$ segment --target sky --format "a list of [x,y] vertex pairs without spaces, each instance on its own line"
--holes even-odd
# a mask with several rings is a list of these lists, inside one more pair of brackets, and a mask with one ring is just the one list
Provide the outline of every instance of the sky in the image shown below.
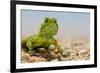
[[56,36],[56,38],[61,39],[63,40],[68,38],[69,37],[80,37],[78,36],[90,37],[90,15],[89,13],[77,12],[66,12],[56,11],[58,12],[52,11],[42,11],[36,10],[38,11],[34,10],[21,10],[21,29],[22,27],[21,31],[22,29],[21,33],[22,37],[26,37],[28,36],[37,34],[40,28],[41,24],[42,23],[43,23],[45,17],[56,18],[57,20],[58,25],[59,27],[58,32]]

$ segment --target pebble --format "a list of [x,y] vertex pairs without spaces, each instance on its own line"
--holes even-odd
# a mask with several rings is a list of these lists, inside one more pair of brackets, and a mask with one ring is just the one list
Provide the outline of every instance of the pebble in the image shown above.
[[48,49],[50,50],[54,50],[56,47],[57,46],[51,45],[50,45]]
[[50,62],[57,62],[58,60],[59,59],[55,59]]

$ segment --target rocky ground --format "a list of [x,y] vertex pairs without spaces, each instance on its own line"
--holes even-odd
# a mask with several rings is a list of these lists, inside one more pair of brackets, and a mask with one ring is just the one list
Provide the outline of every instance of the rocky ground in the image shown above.
[[23,63],[27,63],[42,62],[47,62],[51,61],[49,62],[54,61],[65,61],[80,60],[89,60],[90,58],[90,47],[89,40],[85,38],[80,38],[76,39],[78,38],[72,38],[74,39],[70,39],[70,40],[66,42],[66,46],[65,47],[61,45],[61,50],[62,48],[63,52],[61,55],[60,53],[54,45],[51,45],[48,49],[42,48],[37,48],[37,49],[36,53],[32,56],[30,56],[26,49],[22,48],[21,53],[21,62]]

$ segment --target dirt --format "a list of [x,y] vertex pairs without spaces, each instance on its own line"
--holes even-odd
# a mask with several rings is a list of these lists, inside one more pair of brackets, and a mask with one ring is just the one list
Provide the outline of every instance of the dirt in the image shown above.
[[57,50],[57,48],[50,46],[52,47],[48,49],[42,48],[36,48],[38,49],[35,54],[31,56],[25,48],[22,48],[21,51],[21,63],[28,63],[41,62],[45,62],[60,61],[71,61],[76,60],[74,61],[79,60],[89,60],[90,58],[90,45],[89,40],[83,38],[79,38],[77,39],[73,39],[69,40],[66,44],[66,47],[65,47],[61,45],[61,49],[63,50],[63,54],[59,54],[61,53]]

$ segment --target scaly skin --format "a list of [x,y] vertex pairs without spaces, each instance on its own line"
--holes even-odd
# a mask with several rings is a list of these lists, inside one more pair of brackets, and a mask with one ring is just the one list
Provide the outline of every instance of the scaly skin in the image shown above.
[[58,30],[58,25],[55,18],[49,18],[45,17],[45,19],[43,23],[42,22],[40,30],[38,34],[27,38],[23,40],[22,39],[22,44],[23,44],[28,48],[30,55],[34,54],[35,50],[35,49],[40,47],[43,48],[47,48],[51,45],[55,45],[57,49],[58,49],[60,53],[62,53],[62,49],[61,51],[60,47],[57,42],[55,38],[54,40],[54,36],[57,34]]

